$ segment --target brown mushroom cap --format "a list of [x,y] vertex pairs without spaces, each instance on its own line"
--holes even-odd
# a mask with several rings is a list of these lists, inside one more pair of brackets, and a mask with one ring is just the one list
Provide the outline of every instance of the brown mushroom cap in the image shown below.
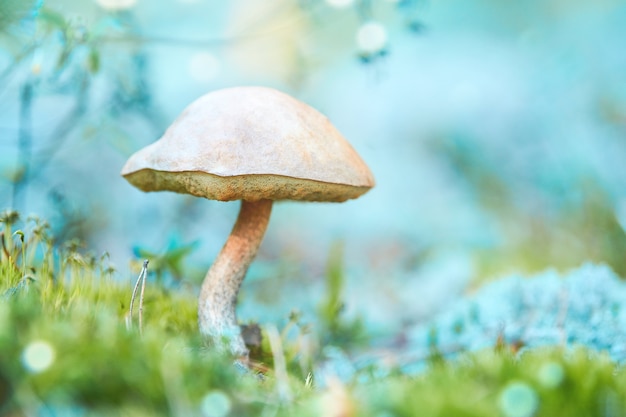
[[360,196],[374,186],[373,175],[357,153],[325,116],[309,106],[279,91],[262,87],[235,87],[216,91],[202,96],[186,108],[161,139],[132,155],[122,170],[122,175],[134,185],[144,191],[168,190],[222,201],[241,200],[256,201],[262,199],[278,200],[343,201]]

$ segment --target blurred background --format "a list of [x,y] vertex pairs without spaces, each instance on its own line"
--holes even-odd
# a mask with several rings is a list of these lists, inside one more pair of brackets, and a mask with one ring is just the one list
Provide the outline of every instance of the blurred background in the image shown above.
[[291,311],[313,312],[327,295],[329,271],[341,270],[345,314],[362,319],[373,332],[398,330],[430,318],[486,281],[513,273],[530,274],[552,268],[563,272],[589,261],[606,264],[623,278],[626,273],[626,7],[621,0],[466,1],[458,0],[247,0],[225,2],[210,0],[0,0],[0,207],[47,218],[58,241],[75,240],[98,256],[108,253],[120,279],[133,280],[139,259],[152,258],[152,279],[196,289],[228,235],[238,213],[238,202],[222,203],[169,193],[144,193],[130,186],[118,173],[130,154],[156,140],[190,102],[211,90],[240,85],[261,85],[277,88],[317,108],[331,120],[358,151],[376,176],[377,186],[361,198],[341,204],[283,202],[276,204],[263,246],[242,288],[239,317],[244,320],[286,320]]

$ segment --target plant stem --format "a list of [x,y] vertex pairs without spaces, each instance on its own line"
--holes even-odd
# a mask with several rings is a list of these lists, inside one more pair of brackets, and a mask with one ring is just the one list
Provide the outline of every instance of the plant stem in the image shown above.
[[134,302],[141,282],[140,304],[139,309],[139,322],[140,334],[142,334],[142,324],[143,302],[147,272],[148,265],[149,261],[144,259],[143,265],[138,278],[134,287],[131,298],[129,312],[127,316],[127,327],[130,329],[132,326],[132,316],[133,314]]

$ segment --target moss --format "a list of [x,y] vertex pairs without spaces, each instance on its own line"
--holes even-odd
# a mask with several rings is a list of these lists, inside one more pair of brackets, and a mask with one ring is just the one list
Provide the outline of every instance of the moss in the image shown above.
[[[289,329],[283,329],[281,339],[287,362],[288,375],[273,374],[270,348],[266,344],[260,357],[269,359],[258,366],[266,375],[262,378],[233,366],[233,358],[207,348],[196,331],[196,296],[191,292],[180,289],[173,291],[154,284],[148,286],[144,306],[143,333],[138,332],[136,317],[132,327],[126,326],[131,284],[112,279],[105,257],[98,260],[86,253],[79,253],[78,248],[52,244],[53,240],[43,234],[36,240],[28,225],[24,225],[24,239],[5,240],[0,262],[0,415],[95,415],[102,416],[135,415],[140,416],[181,415],[250,416],[261,415],[294,416],[504,416],[509,417],[618,415],[626,405],[626,371],[606,355],[585,349],[537,348],[515,353],[506,346],[473,353],[460,353],[453,359],[438,358],[428,362],[418,374],[408,375],[400,366],[390,369],[377,360],[362,368],[353,364],[354,371],[344,378],[315,378],[320,371],[318,364],[301,364],[303,353],[298,343],[285,336]],[[298,318],[294,316],[288,326],[298,328]],[[333,335],[327,343],[342,342]],[[335,296],[333,307],[341,301]]]
[[[300,407],[285,415],[297,415],[310,416],[317,415],[333,406],[337,409],[355,407],[352,415],[365,416],[471,416],[475,417],[504,416],[582,416],[619,415],[626,405],[623,394],[626,389],[626,372],[603,354],[593,354],[582,348],[568,351],[556,348],[528,351],[520,355],[502,351],[487,350],[472,354],[464,354],[452,361],[441,362],[428,368],[425,372],[417,376],[397,375],[367,383],[339,385],[331,385],[323,391],[312,396]],[[342,389],[346,391],[343,396],[337,393]],[[335,399],[333,404],[328,404],[329,398]]]

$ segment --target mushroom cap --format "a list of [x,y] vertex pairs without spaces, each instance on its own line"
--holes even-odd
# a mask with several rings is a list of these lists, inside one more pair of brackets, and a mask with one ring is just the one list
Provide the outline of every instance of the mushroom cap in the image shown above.
[[262,199],[278,200],[343,201],[360,196],[374,186],[374,176],[357,153],[325,116],[311,107],[281,92],[266,87],[234,87],[211,92],[191,103],[167,130],[161,139],[133,154],[128,160],[121,173],[130,183],[144,191],[174,191],[221,201],[240,200],[256,201]]

